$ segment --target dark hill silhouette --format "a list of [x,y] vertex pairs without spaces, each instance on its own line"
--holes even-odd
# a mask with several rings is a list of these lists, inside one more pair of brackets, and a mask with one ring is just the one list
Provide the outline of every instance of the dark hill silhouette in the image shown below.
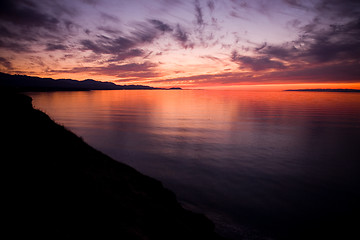
[[54,122],[44,113],[32,108],[32,100],[29,96],[6,92],[0,92],[0,105],[2,114],[0,119],[2,152],[1,165],[3,183],[2,194],[2,207],[3,230],[8,231],[12,238],[36,237],[42,239],[65,238],[86,239],[194,239],[221,239],[214,232],[214,226],[206,217],[183,209],[177,201],[174,194],[163,187],[159,181],[143,175],[127,165],[118,162],[91,147],[74,134]]
[[69,79],[61,79],[55,80],[51,78],[46,78],[34,77],[23,75],[12,75],[4,73],[0,73],[0,87],[4,88],[13,89],[20,91],[58,91],[91,90],[118,90],[129,89],[127,90],[136,89],[158,89],[152,87],[140,85],[117,85],[111,82],[104,82],[88,79],[81,81]]

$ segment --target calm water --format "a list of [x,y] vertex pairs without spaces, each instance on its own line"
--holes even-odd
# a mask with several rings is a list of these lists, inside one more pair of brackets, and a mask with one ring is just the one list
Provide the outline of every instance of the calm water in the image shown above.
[[351,212],[359,195],[360,111],[360,93],[266,92],[186,90],[181,91],[147,90],[134,90],[132,91],[108,91],[31,93],[36,107],[46,112],[55,120],[82,137],[86,142],[117,160],[129,164],[143,173],[161,180],[166,187],[174,191],[183,205],[190,209],[205,213],[217,224],[218,231],[224,235],[234,239],[241,237],[248,239],[282,236],[317,219]]

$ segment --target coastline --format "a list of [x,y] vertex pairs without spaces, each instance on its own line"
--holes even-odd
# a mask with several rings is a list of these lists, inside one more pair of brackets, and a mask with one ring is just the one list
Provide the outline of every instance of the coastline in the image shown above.
[[283,91],[301,92],[342,92],[349,93],[347,92],[351,93],[358,92],[356,93],[360,92],[360,90],[358,89],[288,89]]
[[68,237],[95,237],[108,238],[119,237],[125,239],[223,239],[214,232],[214,224],[203,215],[185,210],[177,201],[174,193],[164,188],[160,182],[142,174],[130,167],[114,160],[85,143],[81,138],[57,124],[44,113],[33,108],[31,98],[22,94],[3,92],[0,100],[3,113],[1,120],[3,143],[3,174],[6,180],[5,189],[5,203],[6,209],[4,217],[7,221],[7,229],[13,236]]

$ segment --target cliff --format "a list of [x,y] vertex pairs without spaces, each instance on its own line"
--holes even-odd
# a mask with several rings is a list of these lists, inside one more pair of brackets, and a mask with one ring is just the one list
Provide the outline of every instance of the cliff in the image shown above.
[[159,181],[143,175],[127,165],[117,162],[86,144],[83,140],[61,126],[52,121],[46,114],[32,107],[31,98],[24,95],[6,93],[2,92],[0,97],[1,115],[2,174],[3,178],[3,210],[2,216],[6,223],[3,228],[10,233],[12,237],[45,237],[49,238],[68,237],[84,238],[88,237],[102,239],[114,238],[123,239],[221,239],[218,235],[214,233],[214,226],[205,216],[185,210],[177,201],[174,194],[163,187]]

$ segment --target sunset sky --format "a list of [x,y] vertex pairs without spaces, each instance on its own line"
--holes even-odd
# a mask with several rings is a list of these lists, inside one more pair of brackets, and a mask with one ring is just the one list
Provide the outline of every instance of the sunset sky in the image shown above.
[[117,84],[138,84],[161,87],[208,88],[233,88],[246,85],[261,85],[282,86],[282,84],[300,84],[291,86],[304,87],[329,87],[360,88],[360,2],[356,0],[270,0],[114,0],[2,0],[0,4],[0,71],[5,73],[56,78],[68,78],[80,80],[89,78],[102,81],[112,81]]

